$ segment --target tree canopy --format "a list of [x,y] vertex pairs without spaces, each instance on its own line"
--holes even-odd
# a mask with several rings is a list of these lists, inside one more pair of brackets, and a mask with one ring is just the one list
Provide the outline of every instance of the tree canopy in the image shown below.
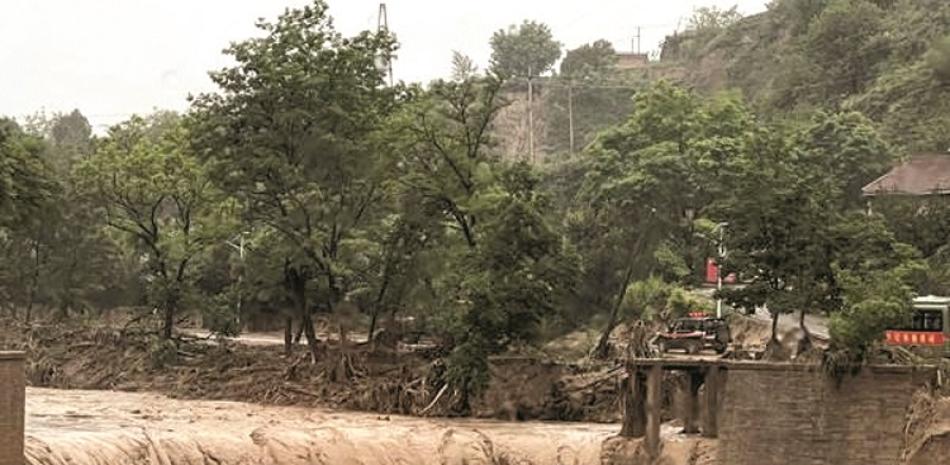
[[499,30],[492,35],[490,42],[492,50],[491,59],[491,69],[503,77],[531,78],[539,76],[549,71],[561,56],[561,44],[554,40],[552,33],[548,26],[542,23],[527,20],[519,25],[513,25],[506,29]]

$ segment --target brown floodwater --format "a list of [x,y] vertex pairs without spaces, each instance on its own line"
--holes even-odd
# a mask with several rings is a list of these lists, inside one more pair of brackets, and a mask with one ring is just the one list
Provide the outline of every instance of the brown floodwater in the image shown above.
[[[27,390],[27,465],[302,465],[553,464],[600,464],[603,441],[616,434],[620,425],[606,424],[535,422],[512,423],[480,420],[416,418],[307,408],[265,406],[235,402],[174,400],[158,394],[99,391]],[[666,427],[663,435],[673,439],[672,428]]]

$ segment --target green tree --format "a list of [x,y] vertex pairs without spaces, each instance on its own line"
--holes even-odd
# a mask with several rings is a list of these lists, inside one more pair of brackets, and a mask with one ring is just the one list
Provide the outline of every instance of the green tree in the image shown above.
[[913,275],[920,270],[920,264],[912,262],[893,268],[865,273],[838,272],[838,277],[843,289],[843,309],[832,317],[829,326],[833,351],[843,353],[849,362],[859,362],[866,359],[875,343],[880,341],[885,330],[889,328],[901,327],[909,323],[912,313],[912,305],[913,289],[910,284]]
[[695,279],[713,243],[700,235],[696,222],[709,216],[711,201],[723,193],[722,177],[730,171],[730,163],[744,151],[752,120],[740,103],[728,96],[705,100],[690,92],[663,81],[637,94],[634,100],[634,111],[626,123],[602,133],[588,152],[589,159],[584,186],[575,202],[577,206],[568,217],[570,235],[584,258],[585,285],[580,289],[596,309],[609,316],[596,351],[598,356],[606,356],[608,337],[616,325],[629,284],[661,271],[659,265],[682,264],[685,270],[679,273],[687,283]]
[[61,188],[50,165],[43,157],[45,146],[42,140],[26,133],[12,120],[0,119],[0,244],[2,248],[3,260],[0,266],[0,292],[13,316],[17,316],[17,306],[25,310],[25,319],[30,320],[35,302],[42,300],[41,281],[48,271],[50,235],[46,222],[53,214]]
[[858,112],[847,112],[831,114],[820,112],[814,116],[809,124],[801,130],[791,143],[802,152],[800,163],[806,164],[811,168],[809,177],[816,183],[824,180],[830,183],[831,195],[838,199],[840,208],[862,208],[864,201],[861,196],[861,188],[888,170],[894,159],[890,148],[881,137],[871,121]]
[[213,193],[205,168],[188,149],[188,136],[178,116],[170,114],[156,114],[147,119],[135,117],[112,128],[92,156],[83,161],[79,169],[83,191],[97,207],[100,224],[107,225],[125,238],[146,261],[149,303],[162,312],[162,337],[171,339],[177,316],[191,296],[193,271],[204,249],[215,240],[215,228],[209,217],[213,202]]
[[950,82],[950,34],[936,41],[931,49],[927,53],[926,58],[929,65],[933,71],[935,76],[943,82]]
[[687,30],[695,31],[703,33],[719,31],[731,26],[739,21],[742,17],[735,6],[728,9],[723,9],[713,6],[696,8],[687,23]]
[[564,77],[577,80],[584,80],[600,78],[614,70],[617,60],[616,52],[609,41],[601,39],[589,44],[585,44],[567,52],[560,65],[560,74]]
[[879,218],[871,218],[862,213],[857,190],[883,166],[888,150],[862,118],[852,114],[832,116],[819,114],[812,124],[789,137],[778,130],[764,128],[756,134],[746,155],[735,161],[724,180],[729,192],[713,208],[718,216],[729,221],[727,271],[737,271],[751,283],[746,288],[725,292],[725,298],[741,308],[767,307],[773,317],[773,340],[779,315],[795,311],[801,311],[800,324],[805,332],[804,317],[807,312],[833,312],[840,309],[842,291],[833,266],[851,272],[881,270],[900,263],[916,252],[896,240]]
[[813,60],[820,75],[818,81],[819,89],[825,89],[825,96],[839,102],[843,96],[860,92],[867,84],[875,66],[887,54],[873,38],[881,32],[883,25],[884,11],[875,4],[866,0],[833,0],[812,22],[805,38],[806,50],[809,56]]
[[496,115],[506,103],[499,96],[501,81],[491,75],[457,82],[435,82],[400,112],[390,129],[395,136],[394,150],[399,156],[400,183],[406,194],[416,199],[415,208],[433,213],[441,233],[432,233],[438,240],[433,243],[442,262],[420,284],[431,287],[440,300],[438,314],[434,316],[440,329],[452,341],[446,376],[447,381],[460,395],[458,409],[467,412],[471,396],[478,394],[488,382],[487,357],[516,343],[536,341],[539,321],[555,310],[559,295],[570,287],[571,259],[559,235],[544,214],[551,209],[538,189],[539,180],[527,164],[504,164],[493,152],[489,128]]
[[561,44],[554,40],[551,32],[548,26],[542,23],[525,20],[522,24],[495,32],[491,38],[490,42],[492,50],[491,61],[491,69],[500,76],[506,77],[531,78],[539,76],[550,70],[561,55]]
[[373,215],[384,197],[382,151],[376,132],[383,118],[397,104],[393,90],[384,87],[383,76],[375,65],[377,57],[392,55],[395,46],[390,35],[364,32],[347,39],[334,30],[325,2],[318,0],[300,9],[289,9],[274,22],[259,22],[264,36],[233,44],[226,52],[236,60],[236,66],[211,74],[220,91],[198,97],[194,103],[199,138],[195,141],[203,157],[213,162],[216,184],[245,204],[249,221],[280,232],[286,244],[286,285],[293,296],[299,319],[307,337],[313,360],[317,359],[318,343],[312,324],[311,308],[331,313],[348,293],[353,270],[351,260],[357,256],[348,244]]
[[458,51],[452,51],[452,80],[461,81],[474,77],[477,72],[477,67],[474,62],[469,56],[465,55]]

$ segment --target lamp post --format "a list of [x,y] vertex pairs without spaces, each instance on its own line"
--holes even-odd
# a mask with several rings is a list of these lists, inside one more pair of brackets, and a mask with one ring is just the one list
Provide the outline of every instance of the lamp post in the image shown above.
[[724,244],[724,240],[725,230],[728,225],[728,222],[722,222],[717,224],[716,228],[719,232],[716,267],[717,273],[717,308],[716,312],[717,318],[722,318],[722,299],[720,294],[722,289],[723,280],[722,273],[722,262],[724,259],[726,252]]

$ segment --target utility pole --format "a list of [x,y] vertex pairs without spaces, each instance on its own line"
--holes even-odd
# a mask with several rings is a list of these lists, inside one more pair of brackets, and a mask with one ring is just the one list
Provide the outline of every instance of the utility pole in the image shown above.
[[641,27],[637,26],[636,33],[631,41],[631,52],[636,54],[640,54],[641,50]]
[[236,318],[239,328],[241,323],[241,316],[243,300],[243,280],[245,272],[245,253],[246,249],[245,244],[245,232],[241,232],[237,237],[237,243],[236,245],[232,239],[225,242],[238,251],[241,264],[241,269],[237,279],[239,292],[238,293],[236,307],[237,313]]
[[529,143],[529,161],[533,164],[535,160],[534,153],[534,141],[533,118],[533,87],[532,78],[533,78],[531,65],[529,63],[528,68],[528,121]]
[[[378,21],[378,33],[389,33],[387,7],[385,2],[381,2],[379,6]],[[391,88],[394,84],[393,69],[392,60],[390,56],[381,57],[385,62],[381,64],[387,74],[388,81]]]
[[722,318],[722,299],[720,294],[722,289],[723,280],[722,273],[722,263],[725,256],[724,235],[726,226],[729,224],[724,222],[718,224],[719,234],[717,260],[716,264],[717,268],[717,318]]

